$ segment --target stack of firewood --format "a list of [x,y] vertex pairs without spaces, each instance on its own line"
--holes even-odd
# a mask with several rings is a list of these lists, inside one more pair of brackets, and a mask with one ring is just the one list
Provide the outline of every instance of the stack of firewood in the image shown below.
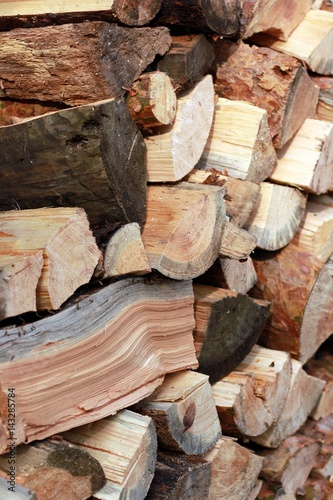
[[230,500],[272,498],[333,499],[333,358],[332,345],[333,321],[333,12],[332,1],[239,0],[197,1],[161,0],[70,3],[64,7],[38,2],[0,1],[0,428],[0,498],[15,494],[27,499],[153,499]]

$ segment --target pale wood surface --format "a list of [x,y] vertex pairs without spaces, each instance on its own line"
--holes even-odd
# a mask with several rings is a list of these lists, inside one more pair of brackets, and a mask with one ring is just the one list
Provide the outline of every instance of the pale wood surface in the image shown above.
[[318,119],[333,122],[333,78],[319,75],[312,75],[311,77],[313,81],[320,89],[319,94],[319,99],[317,107],[316,116]]
[[257,238],[244,229],[242,229],[227,220],[224,225],[221,241],[219,256],[222,257],[227,257],[231,259],[240,260],[248,258],[253,251],[257,245]]
[[316,354],[316,357],[308,360],[305,366],[306,372],[310,375],[320,379],[326,382],[325,386],[316,405],[311,412],[311,418],[317,420],[324,418],[332,413],[333,403],[333,355],[328,352],[319,350]]

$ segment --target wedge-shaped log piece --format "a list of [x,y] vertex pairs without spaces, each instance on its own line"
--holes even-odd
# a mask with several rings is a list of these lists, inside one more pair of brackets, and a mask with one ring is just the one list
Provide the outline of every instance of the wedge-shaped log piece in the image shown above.
[[[16,483],[35,492],[37,500],[88,499],[105,484],[105,476],[101,464],[89,453],[63,440],[58,441],[50,439],[28,445],[14,446],[9,453],[0,456],[0,468],[1,472],[14,477],[12,490],[7,489],[7,495],[1,498],[11,498],[9,491],[13,491],[13,498],[32,499],[28,496],[16,496]],[[14,469],[10,469],[14,459]]]
[[[133,278],[112,283],[85,297],[54,315],[23,326],[0,329],[2,397],[7,397],[7,388],[15,388],[16,402],[16,431],[17,443],[43,438],[107,416],[148,396],[161,382],[165,373],[197,367],[192,332],[194,324],[192,284],[187,281],[179,282],[147,283],[141,278]],[[0,448],[3,452],[8,444],[8,418],[7,407],[1,409],[1,433]],[[43,412],[38,411],[43,406]]]
[[326,382],[325,386],[316,405],[311,413],[311,418],[317,420],[324,418],[332,413],[333,403],[333,355],[328,352],[319,350],[316,354],[316,357],[308,360],[304,368],[309,375],[320,379]]
[[190,279],[200,275],[210,267],[219,254],[223,229],[225,221],[224,188],[182,182],[174,186],[149,185],[147,191],[147,217],[143,229],[142,237],[151,268],[155,269],[168,277],[176,279]]
[[249,496],[256,484],[263,463],[263,459],[248,449],[235,442],[235,440],[229,437],[222,437],[218,442],[211,450],[204,454],[203,458],[212,463],[212,476],[208,499],[211,500],[248,500]]
[[257,240],[255,236],[251,234],[247,231],[238,227],[232,223],[227,220],[225,223],[222,235],[220,250],[220,257],[227,257],[231,259],[240,260],[245,259],[250,256],[251,252],[256,248],[257,244]]
[[319,203],[316,203],[316,196],[307,201],[305,213],[298,230],[295,235],[292,241],[300,248],[303,248],[318,257],[322,262],[326,262],[329,259],[333,252],[333,197],[330,197],[332,202],[331,206],[320,203],[320,198],[318,198]]
[[302,61],[314,72],[324,75],[333,75],[332,47],[333,39],[333,12],[327,12],[320,10],[309,10],[304,19],[294,31],[292,32],[287,41],[280,41],[268,35],[264,34],[253,36],[254,42],[295,57]]
[[292,359],[292,371],[291,384],[282,413],[279,418],[264,434],[250,438],[255,442],[269,448],[275,448],[279,446],[283,440],[296,433],[306,420],[316,404],[325,385],[325,382],[309,375],[304,371],[300,362]]
[[316,112],[316,116],[318,119],[333,122],[333,77],[329,77],[314,75],[311,77],[316,86],[318,86],[320,90],[319,93],[319,98]]
[[151,182],[170,182],[180,180],[193,169],[200,157],[207,141],[213,118],[214,110],[214,89],[211,75],[207,75],[194,86],[180,95],[177,101],[177,111],[174,123],[157,134],[146,138],[145,142],[147,150],[147,179]]
[[224,187],[226,188],[227,195],[225,199],[227,216],[233,224],[239,227],[243,226],[249,218],[251,213],[259,201],[260,187],[258,184],[240,179],[224,175],[219,171],[215,169],[211,169],[210,171],[205,171],[197,169],[193,169],[190,174],[183,179],[191,183],[212,185]]
[[[23,293],[31,292],[36,299],[37,309],[58,309],[74,292],[78,288],[89,281],[92,276],[100,255],[95,239],[91,232],[86,214],[82,208],[57,207],[31,210],[14,210],[7,212],[0,212],[0,244],[1,260],[8,256],[10,268],[7,264],[2,280],[2,287],[5,293],[4,302],[8,313],[15,312],[20,308],[19,304],[11,306],[10,301],[19,298],[20,290],[16,291],[18,286],[28,283],[28,287]],[[22,264],[22,257],[33,252],[39,258],[39,262],[26,263],[27,268],[22,267],[20,274],[15,267]],[[7,316],[1,314],[2,319]],[[14,255],[17,260],[13,262]],[[36,288],[36,276],[38,281]],[[30,284],[30,274],[32,279]]]
[[286,438],[276,450],[264,450],[258,453],[264,457],[263,467],[260,476],[271,482],[280,484],[285,490],[296,494],[298,488],[302,488],[314,465],[315,465],[317,456],[320,450],[320,442],[299,434]]
[[189,456],[178,453],[174,453],[158,451],[158,455],[157,460],[154,478],[152,482],[151,487],[146,498],[148,500],[169,500],[182,499],[201,500],[208,497],[211,478],[211,464],[205,460],[200,456]]
[[269,311],[269,302],[254,300],[247,296],[223,289],[205,285],[195,284],[194,291],[195,303],[194,307],[195,321],[194,338],[197,357],[199,361],[199,371],[210,376],[210,382],[216,382],[236,368],[239,364],[251,350],[253,346],[258,339],[267,319]]
[[131,26],[139,26],[147,24],[152,20],[159,10],[161,6],[161,0],[132,0],[95,0],[79,4],[72,0],[67,1],[66,4],[49,4],[45,1],[39,2],[35,2],[20,0],[13,5],[9,5],[7,1],[0,1],[1,12],[1,16],[11,18],[14,23],[15,17],[24,17],[29,19],[29,16],[46,16],[52,14],[52,20],[66,18],[66,14],[70,17],[75,17],[75,13],[89,15],[97,15],[100,11],[114,21],[122,23]]
[[215,85],[216,92],[222,97],[234,100],[242,100],[250,102],[267,111],[270,130],[274,145],[278,149],[284,146],[295,134],[306,118],[314,118],[318,99],[319,90],[311,80],[302,64],[292,57],[267,48],[260,48],[242,43],[237,44],[219,40],[216,44],[217,69]]
[[313,0],[298,0],[294,1],[292,7],[283,0],[253,0],[244,0],[242,7],[242,37],[247,38],[256,33],[263,32],[268,33],[281,40],[287,40],[291,33],[300,23],[304,19],[305,15],[311,8]]
[[151,419],[128,410],[121,410],[117,414],[89,424],[75,428],[62,434],[64,438],[82,450],[86,451],[100,463],[104,471],[107,483],[93,495],[95,499],[102,500],[107,500],[111,498],[124,498],[141,500],[145,498],[153,478],[156,463],[157,447],[157,440],[154,425]]
[[202,155],[197,166],[202,169],[208,169],[213,168],[231,176],[258,183],[270,176],[276,164],[276,154],[271,140],[266,111],[248,103],[219,98],[215,110],[213,124]]
[[333,123],[323,121],[314,119],[306,119],[297,133],[282,149],[277,152],[278,160],[276,167],[270,177],[270,180],[283,184],[298,186],[306,191],[318,194],[328,192],[333,186]]
[[[254,346],[251,351],[237,368],[238,369],[212,386],[215,395],[215,390],[226,391],[228,387],[225,382],[233,383],[233,381],[239,379],[241,392],[237,390],[234,397],[230,398],[229,408],[232,399],[233,413],[233,425],[235,425],[239,432],[251,436],[252,431],[256,436],[257,428],[267,426],[266,429],[276,421],[281,414],[286,400],[290,385],[292,375],[290,354],[281,351],[269,350],[258,346]],[[232,414],[227,415],[228,409],[228,403],[220,407],[219,399],[215,399],[217,404],[222,427],[225,433],[232,434],[232,425],[230,427],[224,425],[224,418],[228,419]],[[243,414],[240,406],[247,407],[248,411],[254,413],[253,415],[243,415],[244,421],[241,422],[239,417]],[[261,411],[256,416],[257,422],[252,421],[255,414],[255,410],[261,406]],[[239,399],[240,395],[244,396],[245,400],[240,403]],[[243,388],[247,387],[248,391],[243,392]],[[246,377],[251,377],[250,384]],[[217,397],[224,394],[217,392]]]
[[139,77],[142,72],[154,59],[157,54],[163,55],[171,45],[171,38],[167,28],[125,28],[113,23],[94,21],[90,22],[24,29],[18,29],[0,33],[0,77],[3,83],[0,89],[0,96],[15,99],[36,99],[42,101],[60,102],[73,106],[85,104],[109,98],[124,96],[126,89]]
[[190,3],[186,0],[162,0],[162,8],[157,17],[157,23],[165,25],[178,25],[204,32],[213,32],[222,35],[234,35],[238,33],[239,29],[239,16],[241,12],[240,0],[207,0],[203,3],[202,0],[194,0]]
[[169,75],[177,93],[194,85],[206,74],[210,71],[214,58],[214,51],[212,46],[208,41],[203,34],[191,34],[189,35],[173,36],[171,47],[165,55],[157,64],[157,69]]
[[267,321],[260,343],[269,348],[282,350],[290,352],[293,357],[304,363],[315,353],[323,342],[331,335],[333,327],[333,319],[332,315],[333,305],[333,284],[332,280],[333,272],[333,267],[331,259],[325,265],[314,255],[290,243],[286,247],[276,254],[266,253],[260,257],[264,260],[254,260],[257,276],[257,284],[253,290],[255,297],[271,301],[270,316]]
[[148,398],[136,405],[136,409],[141,413],[149,416],[154,420],[159,442],[162,447],[169,450],[180,451],[189,455],[198,455],[204,453],[213,447],[221,436],[221,429],[212,393],[211,386],[206,375],[190,371],[184,371],[167,375],[162,385]]
[[1,169],[0,178],[3,189],[0,195],[0,205],[2,210],[10,210],[17,206],[21,208],[39,208],[47,206],[71,206],[84,208],[92,225],[99,227],[103,226],[102,232],[110,232],[108,224],[134,222],[143,223],[145,216],[146,175],[145,170],[145,149],[142,137],[123,101],[117,101],[112,99],[93,104],[60,111],[33,118],[15,125],[0,128],[0,159]]
[[272,251],[280,249],[287,245],[295,235],[300,224],[304,213],[307,197],[297,189],[285,186],[278,185],[266,182],[261,184],[261,188],[259,201],[244,227],[248,232],[256,238],[258,247],[263,249]]

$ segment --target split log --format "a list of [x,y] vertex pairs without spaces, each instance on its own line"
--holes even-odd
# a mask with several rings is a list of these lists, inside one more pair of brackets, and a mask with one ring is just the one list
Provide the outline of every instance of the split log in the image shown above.
[[333,252],[333,198],[331,196],[332,206],[321,204],[319,199],[317,204],[314,196],[312,201],[308,200],[304,215],[299,227],[292,241],[295,245],[308,251],[317,257],[323,262],[325,262],[329,259]]
[[293,238],[301,222],[305,209],[307,197],[297,189],[265,182],[261,186],[259,202],[253,211],[244,227],[250,234],[256,238],[258,247],[263,249],[272,251],[280,249],[286,246]]
[[333,473],[333,413],[325,417],[316,422],[310,419],[307,420],[303,426],[299,430],[300,434],[304,435],[315,440],[320,440],[321,444],[321,449],[316,461],[316,463],[311,472],[311,476],[313,477],[330,479]]
[[145,498],[153,478],[156,464],[157,446],[156,432],[152,421],[149,417],[145,417],[128,410],[122,410],[115,415],[71,430],[64,433],[63,437],[68,441],[75,444],[80,450],[85,450],[100,463],[104,471],[107,483],[93,495],[93,499],[106,500],[113,498],[123,498],[141,500]]
[[269,179],[275,182],[300,187],[306,191],[318,194],[324,193],[333,188],[333,123],[312,119],[306,119],[301,127],[294,137],[281,149],[277,152],[278,160],[277,164]]
[[133,83],[126,98],[126,104],[133,118],[141,129],[148,129],[152,127],[159,127],[163,125],[168,125],[172,124],[176,116],[177,102],[177,98],[170,79],[168,75],[160,71],[144,73]]
[[158,440],[161,447],[168,450],[182,452],[188,455],[198,455],[204,453],[213,447],[221,436],[221,429],[208,376],[199,373],[188,371],[184,371],[166,375],[163,384],[150,396],[136,405],[136,410],[143,414],[151,417],[155,423]]
[[292,57],[270,49],[247,45],[241,42],[237,44],[219,40],[215,44],[215,49],[217,60],[217,69],[215,85],[216,92],[222,97],[234,100],[246,100],[267,111],[270,130],[275,148],[280,149],[293,137],[306,118],[314,118],[319,94],[319,89],[314,85],[302,64]]
[[210,286],[195,284],[194,289],[195,304],[194,305],[195,327],[193,332],[196,352],[199,363],[199,371],[208,375],[212,383],[217,381],[234,370],[249,353],[258,339],[266,321],[269,311],[269,302],[254,300],[245,295]]
[[249,496],[256,484],[260,471],[262,467],[263,459],[248,449],[239,445],[232,438],[226,437],[222,437],[214,447],[205,454],[203,458],[212,463],[212,476],[210,489],[207,498],[210,500],[248,500]]
[[304,19],[290,35],[287,41],[283,41],[277,40],[269,35],[263,34],[253,36],[254,43],[268,47],[275,50],[292,56],[302,61],[308,68],[317,73],[324,75],[333,75],[333,63],[331,55],[331,50],[333,39],[333,12],[329,12],[311,9],[307,13]]
[[[6,262],[8,256],[8,264],[4,266],[2,270],[1,319],[28,311],[57,309],[82,285],[88,283],[98,262],[100,252],[92,235],[87,217],[82,208],[68,208],[50,208],[31,210],[14,210],[7,212],[0,212],[0,231],[1,261]],[[30,292],[35,299],[35,307],[26,309],[27,304],[24,297],[21,307],[20,300],[21,296]],[[21,289],[27,282],[28,288]],[[24,257],[28,252],[28,258]]]
[[262,1],[244,0],[242,7],[242,16],[241,20],[242,26],[241,32],[243,38],[248,38],[255,33],[264,32],[270,34],[276,38],[282,40],[287,40],[291,33],[300,23],[304,19],[305,15],[311,8],[313,0],[296,0],[291,6],[283,0],[266,0]]
[[324,120],[332,122],[333,120],[333,77],[327,77],[316,75],[311,76],[312,80],[319,89],[319,98],[316,113],[316,117],[321,120]]
[[190,34],[192,35],[173,36],[171,46],[169,50],[157,64],[157,69],[167,74],[171,79],[177,93],[193,86],[205,75],[210,72],[214,57],[214,51],[212,46],[203,34]]
[[161,6],[161,0],[130,0],[96,0],[91,2],[77,3],[71,0],[65,4],[50,4],[46,1],[38,2],[28,2],[20,0],[13,5],[5,1],[0,1],[1,13],[1,17],[5,17],[13,23],[15,22],[15,18],[24,18],[29,20],[30,16],[40,16],[42,20],[49,17],[50,21],[55,22],[58,20],[63,22],[67,19],[76,19],[75,14],[79,15],[85,19],[86,16],[97,15],[101,12],[111,20],[109,21],[118,22],[130,26],[139,26],[147,24],[155,17]]
[[115,97],[120,98],[132,84],[153,60],[157,54],[163,55],[171,46],[171,38],[167,28],[127,28],[105,22],[94,21],[81,23],[25,29],[18,29],[0,33],[0,79],[2,83],[0,90],[0,97],[15,99],[30,99],[63,103],[73,106],[81,105]]
[[163,129],[157,134],[146,138],[145,142],[147,150],[147,177],[149,182],[173,182],[181,179],[193,169],[200,157],[207,141],[213,118],[214,110],[214,89],[211,75],[207,75],[193,87],[180,95],[177,101],[177,109],[175,121],[169,126]]
[[327,352],[321,352],[319,350],[315,358],[311,358],[306,364],[304,368],[308,374],[325,382],[325,386],[316,405],[311,412],[311,419],[318,420],[332,414],[333,402],[333,355]]
[[133,223],[125,225],[117,230],[111,237],[103,251],[102,261],[96,270],[95,275],[100,278],[109,278],[121,276],[128,274],[137,275],[141,275],[148,274],[151,270],[146,252],[144,248],[141,236],[140,227],[137,223]]
[[[222,427],[225,434],[234,435],[257,436],[266,431],[280,416],[286,400],[291,380],[291,362],[289,354],[281,351],[268,350],[258,346],[254,347],[237,369],[213,385],[213,392]],[[261,428],[265,430],[260,432]]]
[[245,180],[232,177],[223,174],[217,170],[213,169],[209,171],[204,170],[193,169],[188,176],[184,178],[187,182],[201,184],[205,184],[219,186],[224,186],[226,189],[227,195],[225,199],[226,207],[226,214],[229,220],[235,225],[242,228],[249,218],[251,213],[259,201],[260,185]]
[[208,169],[213,168],[231,176],[258,183],[270,176],[276,164],[276,154],[271,140],[267,112],[248,103],[219,98],[215,110],[213,124],[206,144],[197,166],[202,169]]
[[151,487],[146,498],[148,500],[171,500],[182,499],[201,500],[208,497],[211,478],[211,464],[199,456],[189,456],[173,453],[168,453],[160,451],[158,453],[154,478],[152,482]]
[[202,32],[215,33],[226,36],[237,35],[239,31],[239,18],[241,11],[241,2],[238,0],[221,0],[217,2],[214,0],[208,0],[204,2],[200,0],[194,0],[190,3],[186,0],[162,0],[162,7],[154,21],[164,25],[179,26]]
[[332,284],[333,269],[332,262],[328,261],[325,265],[314,255],[290,243],[286,247],[276,254],[267,253],[261,256],[262,260],[254,260],[257,276],[257,283],[253,290],[253,295],[257,297],[271,302],[270,314],[259,342],[269,348],[287,351],[304,364],[317,350],[320,346],[332,333],[333,321],[332,315],[333,303]]
[[214,263],[203,275],[200,276],[195,280],[199,283],[227,289],[242,294],[247,294],[253,287],[256,284],[257,278],[254,266],[253,261],[249,256],[247,259],[239,261],[234,259],[222,258],[217,259]]
[[316,458],[320,450],[320,442],[299,434],[297,434],[284,440],[276,450],[265,450],[258,452],[260,456],[264,457],[263,465],[260,476],[268,481],[281,485],[285,490],[296,494],[298,488],[302,488],[316,461]]
[[283,410],[278,420],[264,433],[250,439],[261,445],[270,448],[277,448],[282,442],[282,441],[296,433],[304,423],[315,406],[325,385],[325,382],[309,375],[302,369],[301,363],[293,359],[292,362],[292,373],[291,384]]
[[182,182],[174,186],[164,186],[152,185],[147,188],[147,217],[143,229],[142,237],[151,268],[155,269],[168,277],[175,279],[190,279],[200,275],[208,269],[218,256],[220,249],[223,228],[225,221],[224,188],[204,185],[198,185]]
[[[2,383],[2,398],[7,398],[7,388],[15,388],[16,408],[16,443],[29,442],[105,417],[146,397],[161,383],[166,373],[197,367],[192,332],[194,324],[192,287],[190,282],[172,282],[146,283],[141,277],[116,282],[86,296],[54,315],[17,327],[5,327],[0,330],[1,357],[0,371]],[[8,418],[7,407],[1,409],[1,433],[0,448],[2,453],[8,444]],[[43,406],[43,412],[38,411]]]
[[[105,475],[99,462],[86,451],[73,446],[63,440],[50,439],[29,445],[21,445],[14,449],[14,460],[10,453],[0,456],[0,464],[1,474],[6,474],[8,478],[13,471],[14,485],[10,491],[15,492],[14,496],[16,499],[16,483],[35,492],[37,500],[65,500],[69,498],[76,500],[88,499],[105,484]],[[7,490],[7,495],[1,498],[11,498]],[[31,496],[22,498],[32,498]],[[11,462],[15,464],[10,466]]]
[[227,220],[224,225],[221,241],[220,251],[219,255],[222,257],[226,257],[231,259],[240,260],[248,258],[249,256],[257,246],[257,241],[256,237],[252,235],[247,231],[238,227],[232,223]]
[[142,224],[145,218],[145,202],[146,184],[145,151],[142,137],[131,117],[123,101],[113,99],[90,105],[67,109],[27,120],[15,125],[0,128],[0,137],[1,147],[0,154],[1,172],[0,177],[3,188],[0,197],[0,210],[10,210],[16,207],[23,208],[38,208],[49,206],[84,207],[92,226],[102,234],[108,232],[120,223],[135,222]]

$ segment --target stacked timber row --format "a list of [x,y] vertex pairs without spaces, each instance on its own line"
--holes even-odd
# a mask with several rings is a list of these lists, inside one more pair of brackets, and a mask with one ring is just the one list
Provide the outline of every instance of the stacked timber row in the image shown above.
[[0,498],[14,492],[24,499],[150,499],[233,500],[263,498],[333,498],[333,351],[333,11],[331,2],[267,0],[176,1],[162,0],[67,3],[65,11],[39,2],[0,1],[0,484]]

